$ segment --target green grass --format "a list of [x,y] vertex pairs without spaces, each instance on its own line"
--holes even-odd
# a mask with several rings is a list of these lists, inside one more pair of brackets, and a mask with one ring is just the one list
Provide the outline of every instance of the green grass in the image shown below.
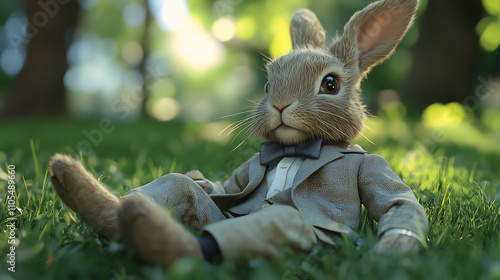
[[[0,279],[134,279],[238,279],[242,278],[265,279],[500,279],[500,265],[499,204],[496,199],[500,183],[499,132],[479,121],[463,124],[450,128],[439,128],[439,135],[419,121],[407,122],[390,118],[370,123],[374,130],[366,132],[374,145],[361,138],[356,141],[371,153],[380,154],[388,160],[396,173],[411,187],[425,208],[429,218],[428,249],[415,256],[400,258],[380,257],[374,258],[368,252],[375,242],[376,224],[365,215],[358,231],[367,244],[359,249],[347,240],[338,240],[339,248],[318,248],[318,253],[312,256],[296,255],[269,261],[254,257],[249,263],[237,264],[225,262],[219,265],[212,265],[190,259],[182,259],[166,270],[143,265],[136,261],[121,243],[101,239],[79,216],[67,208],[55,194],[49,179],[48,162],[52,153],[69,151],[74,156],[81,156],[85,166],[119,195],[169,172],[184,172],[199,168],[210,179],[224,180],[231,174],[232,170],[258,150],[259,141],[247,142],[235,151],[230,152],[240,142],[220,143],[203,139],[204,125],[186,122],[157,123],[149,120],[136,123],[114,123],[113,132],[102,133],[102,138],[89,153],[77,155],[76,150],[80,142],[87,139],[81,131],[99,129],[99,121],[15,121],[1,124],[0,153],[0,194],[1,198],[0,249],[3,258],[0,267]],[[4,180],[8,164],[16,165],[17,230],[16,273],[7,271],[8,265],[4,260],[9,250],[7,225],[9,216],[6,205],[7,184]]]

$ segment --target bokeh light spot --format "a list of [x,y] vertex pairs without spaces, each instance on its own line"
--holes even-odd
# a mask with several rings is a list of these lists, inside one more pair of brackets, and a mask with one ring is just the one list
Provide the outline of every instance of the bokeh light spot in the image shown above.
[[72,93],[78,93],[73,96],[77,99],[83,98],[78,94],[82,93],[91,94],[104,94],[104,98],[113,98],[117,96],[121,88],[124,77],[123,68],[115,62],[114,58],[116,54],[117,48],[116,42],[109,38],[101,38],[94,33],[83,34],[82,36],[72,44],[67,54],[68,60],[71,66],[67,71],[64,78],[64,84]]
[[135,41],[129,41],[124,44],[121,51],[121,55],[123,59],[128,65],[132,66],[136,66],[142,61],[143,57],[143,50],[140,44]]
[[212,33],[214,34],[215,38],[221,42],[225,42],[229,41],[234,37],[235,33],[235,25],[233,21],[231,19],[227,18],[221,18],[214,22],[212,26]]
[[500,109],[488,108],[482,113],[481,120],[485,125],[493,130],[498,131],[500,131]]
[[226,132],[221,133],[229,124],[230,126],[230,122],[212,122],[204,125],[201,130],[200,135],[203,139],[221,144],[224,144],[228,142],[231,138]]
[[235,33],[237,37],[243,40],[247,40],[251,39],[254,35],[256,30],[256,23],[254,18],[247,16],[248,17],[244,17],[237,21],[235,28]]
[[488,24],[484,31],[481,35],[480,39],[480,43],[483,49],[487,51],[495,51],[500,45],[500,22],[490,22],[492,23]]
[[402,103],[398,101],[393,101],[393,102],[382,104],[379,110],[379,114],[380,116],[392,121],[401,120],[405,119],[407,112],[407,110],[403,103]]
[[380,106],[384,106],[385,104],[389,104],[393,102],[399,102],[400,100],[400,98],[398,92],[394,90],[383,90],[379,92],[377,96],[377,102],[379,105]]
[[174,58],[179,59],[181,63],[193,70],[199,72],[207,70],[219,64],[223,60],[224,54],[223,50],[220,44],[195,21],[192,19],[190,25],[175,34],[173,38],[172,45],[174,53]]
[[88,10],[93,8],[98,4],[99,0],[78,0],[79,3],[82,8],[83,9]]
[[202,123],[202,122],[206,122],[212,118],[215,110],[214,104],[209,100],[201,98],[199,98],[195,100],[189,100],[187,106],[184,106],[188,114],[189,119]]
[[131,3],[127,4],[123,10],[122,16],[125,23],[131,27],[136,27],[140,25],[144,22],[146,15],[145,8],[138,3],[132,2],[134,3]]
[[484,9],[490,14],[493,15],[500,13],[500,1],[496,0],[482,0]]
[[154,100],[153,103],[150,108],[150,115],[151,115],[160,121],[168,121],[173,119],[178,115],[180,111],[180,107],[178,103],[175,99],[171,98],[159,98],[161,99]]
[[26,19],[26,14],[22,12],[17,11],[10,14],[7,19],[3,28],[3,33],[6,36],[1,38],[5,40],[4,42],[0,42],[0,46],[8,46],[13,49],[17,52],[21,52],[24,58],[27,45],[28,45],[29,41],[29,37],[25,36],[25,34],[28,30],[27,26],[23,20]]
[[14,76],[18,74],[21,70],[24,64],[25,58],[20,52],[17,52],[12,49],[7,49],[2,52],[2,53],[0,57],[0,65],[2,69],[6,74],[10,76]]
[[150,10],[156,19],[160,27],[168,31],[175,31],[180,29],[184,27],[189,21],[189,8],[187,2],[184,0],[150,0],[148,2],[150,6]]
[[465,121],[466,115],[466,111],[464,107],[459,103],[453,102],[445,105],[438,103],[433,104],[426,108],[422,115],[423,121],[427,126],[434,128],[445,127],[449,127],[459,125]]
[[276,58],[289,52],[292,48],[291,41],[289,34],[289,26],[287,21],[283,17],[279,17],[274,20],[272,25],[273,27],[274,38],[271,43],[269,48],[272,58]]

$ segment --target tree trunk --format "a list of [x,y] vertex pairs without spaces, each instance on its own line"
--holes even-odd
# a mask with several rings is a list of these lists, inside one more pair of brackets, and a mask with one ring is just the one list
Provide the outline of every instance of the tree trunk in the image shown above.
[[2,117],[25,116],[62,116],[67,114],[66,94],[63,79],[68,66],[66,58],[67,50],[73,40],[73,30],[77,24],[80,7],[77,0],[54,0],[40,1],[28,0],[24,2],[27,10],[27,19],[28,33],[15,38],[17,43],[29,40],[25,63],[21,71],[15,79],[2,112]]
[[148,1],[144,0],[144,6],[146,13],[145,21],[144,25],[144,29],[141,40],[141,46],[143,50],[143,58],[139,66],[140,70],[143,80],[143,88],[142,86],[143,94],[143,99],[141,105],[141,113],[140,111],[142,117],[147,117],[146,106],[148,100],[152,91],[154,85],[148,84],[152,77],[148,77],[148,72],[146,68],[146,60],[150,53],[149,44],[150,46],[150,29],[152,18],[150,10],[148,5]]
[[430,0],[427,8],[421,19],[419,40],[413,48],[413,63],[402,93],[403,97],[412,108],[420,110],[433,103],[463,102],[469,94],[473,92],[477,70],[477,60],[480,49],[478,39],[475,28],[483,12],[481,1],[475,0]]

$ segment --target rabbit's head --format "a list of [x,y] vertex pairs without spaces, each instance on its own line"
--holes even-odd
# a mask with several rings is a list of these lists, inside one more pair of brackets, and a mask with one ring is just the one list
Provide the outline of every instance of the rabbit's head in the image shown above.
[[307,140],[321,137],[327,142],[340,142],[356,137],[362,128],[366,116],[365,109],[360,100],[360,83],[372,67],[389,57],[411,24],[418,4],[418,0],[383,0],[372,3],[362,10],[354,14],[345,26],[343,36],[334,38],[330,45],[325,45],[325,32],[314,13],[306,9],[298,10],[292,19],[290,27],[293,49],[290,53],[279,57],[267,65],[268,81],[264,87],[267,94],[253,112],[253,129],[260,136],[284,144],[297,144]]

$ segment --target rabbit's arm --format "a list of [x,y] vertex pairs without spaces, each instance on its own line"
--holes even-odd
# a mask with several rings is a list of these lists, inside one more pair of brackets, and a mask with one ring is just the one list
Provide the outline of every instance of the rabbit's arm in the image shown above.
[[360,167],[358,176],[359,191],[361,199],[371,217],[378,222],[378,236],[380,237],[387,231],[391,229],[403,229],[417,234],[421,233],[425,236],[428,225],[428,221],[424,209],[419,203],[410,187],[404,184],[400,178],[394,173],[386,160],[380,156],[376,155],[366,155],[364,160]]
[[249,181],[249,174],[250,164],[254,159],[254,158],[259,155],[255,155],[237,168],[233,172],[231,177],[227,180],[226,180],[222,186],[224,193],[229,194],[238,193],[242,191],[248,185]]
[[203,174],[198,170],[193,170],[186,173],[184,174],[198,184],[207,194],[224,194],[224,191],[219,181],[213,182],[205,178]]
[[253,156],[251,159],[244,163],[235,170],[234,170],[232,175],[223,185],[218,181],[213,182],[205,178],[203,174],[198,170],[189,171],[185,175],[192,179],[194,181],[200,186],[202,187],[207,194],[229,194],[241,192],[247,185],[249,181],[249,169],[250,163],[254,158]]

